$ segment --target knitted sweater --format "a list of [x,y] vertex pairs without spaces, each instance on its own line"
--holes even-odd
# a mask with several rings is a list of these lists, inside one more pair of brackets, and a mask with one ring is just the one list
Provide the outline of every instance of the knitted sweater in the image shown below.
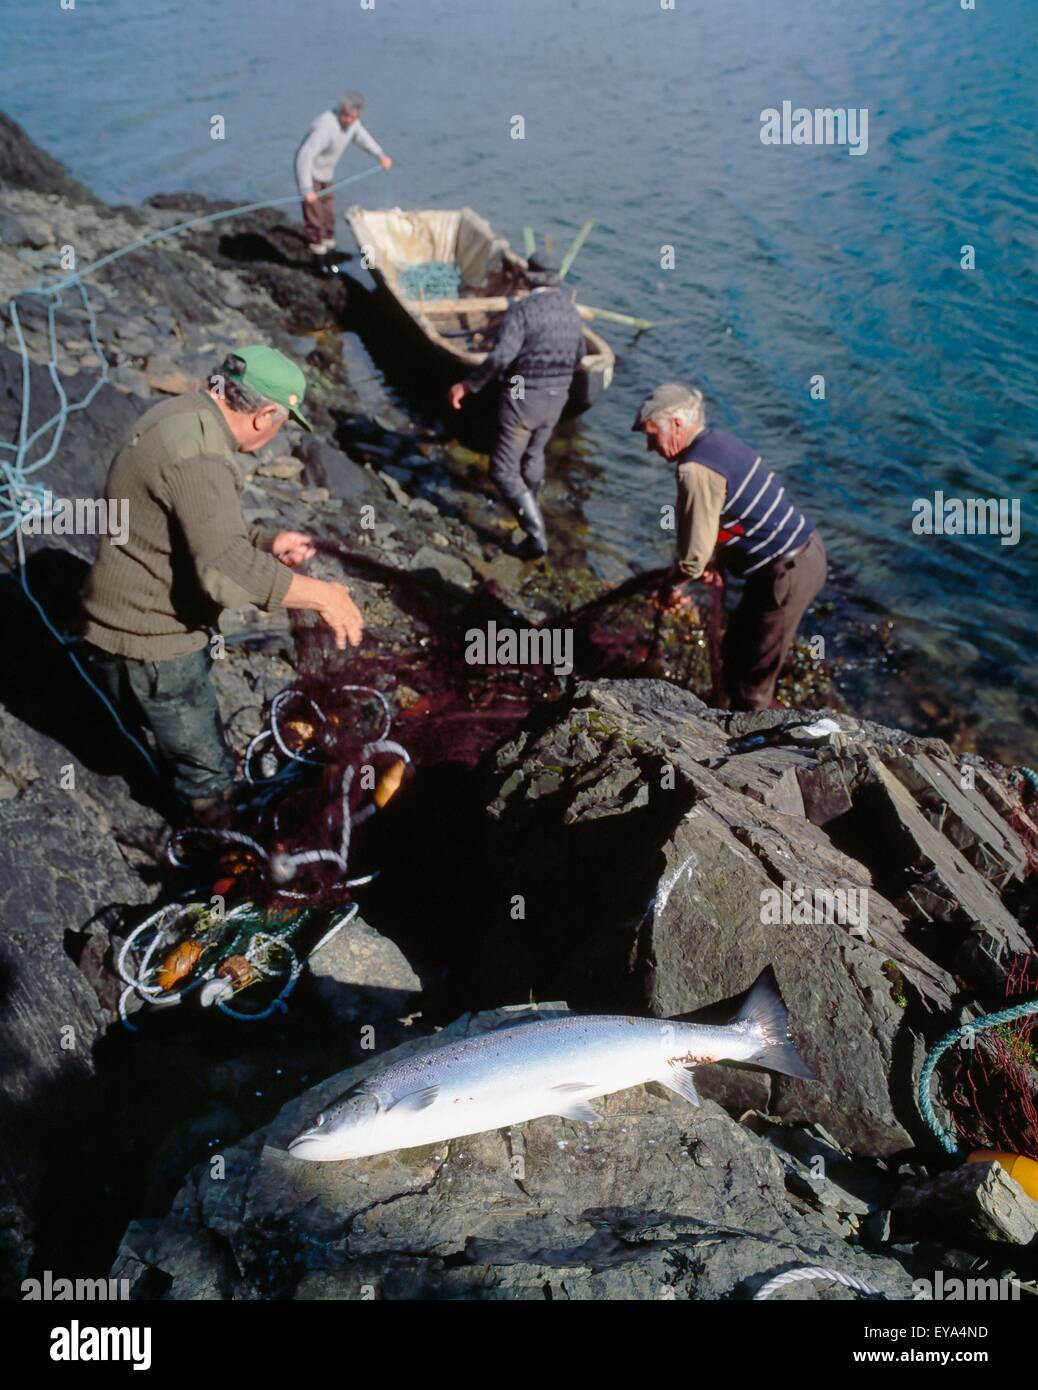
[[245,525],[239,500],[244,481],[235,440],[217,404],[201,390],[165,401],[149,409],[126,434],[108,474],[105,498],[124,500],[129,532],[124,546],[102,539],[84,594],[84,637],[107,652],[142,660],[162,660],[203,648],[222,608],[252,603],[267,611],[281,606],[293,574],[269,552],[275,532]]
[[465,381],[471,392],[478,392],[491,381],[509,375],[518,375],[533,388],[568,389],[585,351],[583,324],[572,302],[562,289],[553,287],[535,290],[509,307],[502,322],[495,345],[485,360]]

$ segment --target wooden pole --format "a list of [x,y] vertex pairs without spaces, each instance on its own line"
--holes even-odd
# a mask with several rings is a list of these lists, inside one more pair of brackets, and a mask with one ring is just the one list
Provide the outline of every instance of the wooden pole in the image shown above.
[[578,304],[577,309],[581,316],[586,319],[597,318],[635,328],[640,332],[645,331],[655,326],[653,322],[614,311]]
[[560,279],[564,279],[590,232],[595,225],[593,221],[585,221],[575,237],[562,262],[560,270]]

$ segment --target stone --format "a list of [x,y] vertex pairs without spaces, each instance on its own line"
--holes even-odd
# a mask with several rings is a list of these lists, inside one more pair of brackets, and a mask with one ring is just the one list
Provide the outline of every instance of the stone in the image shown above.
[[445,553],[430,546],[421,546],[412,559],[411,568],[413,572],[432,571],[447,583],[468,587],[474,582],[471,567],[463,560],[456,556]]
[[256,469],[257,475],[268,478],[281,479],[293,479],[297,477],[303,472],[305,465],[302,460],[290,455],[282,455],[270,461],[260,463]]
[[400,1018],[405,1014],[411,998],[421,990],[421,982],[399,948],[356,915],[352,920],[315,954],[308,958],[309,977],[316,992],[337,1021],[344,1024],[380,1022],[386,1017]]
[[1038,1238],[1038,1202],[1028,1196],[997,1162],[967,1164],[923,1182],[906,1184],[896,1196],[893,1203],[895,1229],[899,1236],[925,1234],[936,1236],[943,1241],[954,1239],[968,1244],[972,1241],[1028,1246]]

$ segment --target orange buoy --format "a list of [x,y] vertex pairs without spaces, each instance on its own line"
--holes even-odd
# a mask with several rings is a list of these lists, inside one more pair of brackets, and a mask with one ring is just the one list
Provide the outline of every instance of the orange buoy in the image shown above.
[[374,793],[374,803],[381,810],[399,789],[401,785],[406,765],[403,760],[397,759],[388,768],[379,780]]
[[215,972],[218,976],[229,979],[236,991],[246,988],[260,979],[260,971],[244,955],[238,954],[225,959]]
[[186,941],[177,946],[168,956],[160,969],[158,976],[158,985],[164,990],[171,990],[177,982],[191,973],[203,950],[201,943],[194,941]]
[[1038,1201],[1038,1161],[1024,1156],[984,1149],[972,1152],[966,1162],[973,1163],[998,1162],[1029,1196]]

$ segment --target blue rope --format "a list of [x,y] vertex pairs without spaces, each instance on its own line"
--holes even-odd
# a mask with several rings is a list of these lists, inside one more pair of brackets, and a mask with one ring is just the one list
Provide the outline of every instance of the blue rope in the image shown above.
[[1026,766],[1019,766],[1017,770],[1031,789],[1032,796],[1038,796],[1038,773]]
[[[110,376],[109,364],[99,340],[96,316],[83,280],[128,254],[186,230],[297,201],[297,194],[203,215],[148,234],[104,256],[82,269],[49,284],[42,282],[19,293],[48,297],[47,315],[49,356],[47,368],[59,402],[59,410],[29,435],[31,407],[31,365],[15,295],[7,303],[17,342],[22,368],[22,397],[17,444],[0,441],[0,449],[14,454],[13,461],[0,457],[0,542],[15,534],[20,586],[52,636],[66,649],[76,669],[109,711],[121,733],[132,744],[157,779],[160,773],[148,749],[128,729],[113,704],[89,675],[69,645],[72,640],[58,630],[28,585],[22,527],[29,513],[42,519],[46,514],[46,488],[28,478],[51,462],[58,451],[69,415],[87,409]],[[56,315],[64,290],[77,290],[88,321],[91,346],[102,364],[99,378],[79,402],[69,403],[59,372]],[[379,171],[376,165],[337,182],[321,194],[325,198],[337,190]],[[53,436],[46,453],[30,465],[25,462],[31,449],[53,429]]]
[[971,1021],[945,1034],[935,1045],[928,1055],[920,1075],[918,1093],[919,1108],[928,1125],[947,1153],[964,1158],[968,1151],[961,1146],[938,1118],[934,1110],[930,1093],[933,1074],[941,1057],[967,1033],[983,1031],[1002,1024],[1013,1022],[1038,1012],[1038,1000],[1032,1000]]

